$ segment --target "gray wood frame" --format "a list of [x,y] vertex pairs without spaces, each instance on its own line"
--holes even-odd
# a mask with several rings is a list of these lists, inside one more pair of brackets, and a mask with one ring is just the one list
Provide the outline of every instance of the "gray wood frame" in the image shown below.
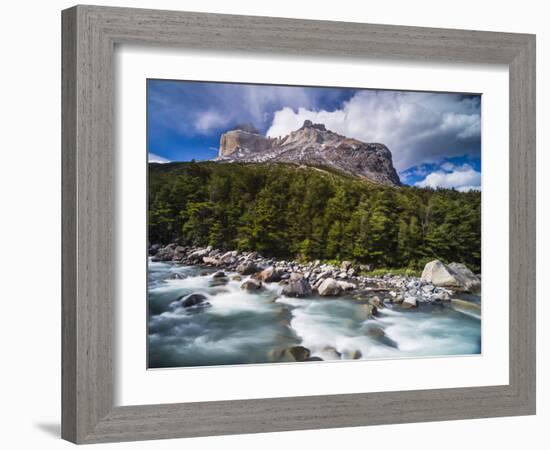
[[[63,235],[62,256],[62,437],[76,443],[86,443],[357,426],[380,424],[535,414],[535,35],[396,26],[87,6],[76,6],[62,12],[62,176]],[[510,383],[500,386],[250,400],[114,407],[112,355],[114,298],[113,225],[114,206],[113,181],[114,142],[113,135],[113,53],[115,45],[125,43],[275,54],[319,55],[330,58],[361,58],[370,57],[426,61],[506,64],[509,68],[510,94]]]

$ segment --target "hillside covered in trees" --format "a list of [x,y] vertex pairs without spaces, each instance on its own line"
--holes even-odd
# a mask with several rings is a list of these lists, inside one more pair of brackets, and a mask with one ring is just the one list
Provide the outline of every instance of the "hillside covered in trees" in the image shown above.
[[476,272],[481,270],[481,193],[476,191],[462,193],[454,190],[437,190],[408,187],[387,187],[327,170],[288,164],[260,164],[200,162],[149,164],[148,235],[150,243],[166,244],[176,240],[185,245],[209,245],[222,249],[255,250],[265,256],[309,260],[351,260],[377,267],[420,269],[428,261],[436,258],[445,262],[456,261],[467,265]]

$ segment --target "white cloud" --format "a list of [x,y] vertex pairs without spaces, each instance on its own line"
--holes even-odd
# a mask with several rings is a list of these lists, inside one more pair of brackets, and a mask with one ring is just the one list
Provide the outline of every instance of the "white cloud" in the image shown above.
[[230,122],[230,118],[221,114],[216,111],[210,110],[203,112],[199,113],[196,118],[194,123],[194,127],[199,133],[206,134],[213,129],[225,126]]
[[481,130],[479,104],[476,100],[457,96],[428,93],[384,91],[371,91],[365,90],[357,93],[339,109],[331,111],[302,108],[295,110],[285,107],[275,112],[272,123],[266,134],[270,136],[282,136],[300,127],[306,119],[325,124],[327,128],[340,134],[367,142],[379,142],[385,144],[392,153],[395,167],[399,172],[422,163],[440,161],[442,156],[449,157],[471,154],[478,155],[480,148],[480,134]]
[[441,164],[440,168],[444,170],[445,171],[449,172],[454,170],[455,166],[453,163],[449,162],[443,162],[445,163]]
[[475,170],[469,164],[462,164],[464,165],[454,167],[452,171],[446,172],[442,170],[433,172],[428,175],[422,180],[415,183],[415,186],[422,187],[439,188],[454,188],[460,191],[479,190],[481,189],[481,173]]
[[171,162],[171,161],[165,158],[150,152],[148,154],[148,162],[153,163],[166,163]]

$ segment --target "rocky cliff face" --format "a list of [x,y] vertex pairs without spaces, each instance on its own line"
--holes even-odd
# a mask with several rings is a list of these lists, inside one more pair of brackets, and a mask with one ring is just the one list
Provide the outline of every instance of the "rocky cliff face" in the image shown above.
[[378,183],[395,186],[400,185],[400,179],[393,166],[391,153],[385,145],[377,143],[366,143],[340,135],[329,130],[322,124],[314,124],[307,119],[301,128],[281,138],[271,138],[261,135],[255,129],[242,127],[226,132],[221,136],[219,152],[216,160],[222,162],[280,162],[300,164],[312,166],[324,166],[351,175],[367,179]]

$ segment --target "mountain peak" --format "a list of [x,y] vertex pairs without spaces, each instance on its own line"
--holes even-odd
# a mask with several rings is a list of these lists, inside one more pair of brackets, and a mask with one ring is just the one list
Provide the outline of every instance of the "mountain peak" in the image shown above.
[[399,177],[393,166],[391,153],[385,145],[377,143],[365,143],[355,139],[343,136],[326,129],[324,124],[314,123],[310,120],[305,120],[301,128],[282,137],[274,138],[262,136],[256,129],[237,127],[221,135],[219,152],[216,161],[221,162],[246,162],[250,163],[283,162],[318,167],[324,166],[346,174],[366,179],[378,183],[393,186],[401,185]]
[[252,124],[250,123],[239,123],[231,130],[239,130],[254,134],[260,134],[259,130]]
[[327,131],[325,125],[323,124],[317,123],[319,124],[315,124],[310,120],[308,120],[306,119],[303,124],[301,128],[298,130],[306,129],[310,128],[315,129],[322,131]]

